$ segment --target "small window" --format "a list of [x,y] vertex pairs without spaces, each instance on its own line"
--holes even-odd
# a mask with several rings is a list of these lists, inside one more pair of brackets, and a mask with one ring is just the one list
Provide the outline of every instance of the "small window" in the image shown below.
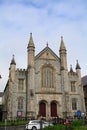
[[72,100],[72,110],[77,110],[77,100],[78,99],[74,98]]
[[72,81],[71,84],[71,92],[76,92],[76,90],[75,81]]
[[19,79],[18,82],[18,89],[19,91],[23,91],[24,89],[24,79]]
[[21,109],[19,110],[23,109],[23,98],[19,98],[18,101],[18,109]]

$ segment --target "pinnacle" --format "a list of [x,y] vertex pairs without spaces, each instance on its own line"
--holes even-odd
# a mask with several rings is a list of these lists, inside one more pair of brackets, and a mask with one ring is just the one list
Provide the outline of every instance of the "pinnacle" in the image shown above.
[[11,61],[11,64],[17,65],[16,64],[14,57],[14,54],[13,57]]
[[81,69],[79,64],[77,59],[76,69]]
[[29,42],[28,47],[31,46],[35,47],[34,46],[34,41],[33,43],[32,33],[30,33],[30,38]]
[[61,36],[61,41],[60,46],[60,50],[64,50],[62,49],[66,50],[63,39],[63,36]]

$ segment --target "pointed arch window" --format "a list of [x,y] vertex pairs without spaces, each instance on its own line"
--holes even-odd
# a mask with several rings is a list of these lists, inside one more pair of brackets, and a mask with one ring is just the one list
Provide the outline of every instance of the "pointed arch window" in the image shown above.
[[48,66],[46,68],[45,66],[42,70],[42,87],[47,88],[45,87],[52,88],[54,87],[54,75],[53,68]]
[[24,79],[18,79],[18,88],[19,92],[23,91],[24,89]]
[[19,110],[23,109],[23,99],[24,98],[20,97],[18,99],[18,108]]
[[76,92],[76,90],[75,81],[71,81],[71,92]]
[[77,110],[77,99],[76,98],[72,98],[72,110]]

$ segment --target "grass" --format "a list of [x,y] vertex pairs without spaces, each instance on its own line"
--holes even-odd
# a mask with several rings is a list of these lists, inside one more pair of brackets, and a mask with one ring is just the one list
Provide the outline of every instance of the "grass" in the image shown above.
[[27,121],[25,120],[18,120],[14,121],[10,121],[4,122],[6,121],[0,122],[0,126],[6,126],[4,125],[8,126],[19,125],[23,125],[27,124]]
[[59,124],[47,127],[48,128],[44,128],[44,130],[87,130],[87,125],[83,125],[84,121],[83,123],[83,120],[76,120],[72,122],[73,123],[67,126],[63,125],[64,124]]
[[46,130],[87,130],[87,126],[75,126],[71,125],[67,126],[61,125],[53,125],[55,126],[50,126],[43,129]]

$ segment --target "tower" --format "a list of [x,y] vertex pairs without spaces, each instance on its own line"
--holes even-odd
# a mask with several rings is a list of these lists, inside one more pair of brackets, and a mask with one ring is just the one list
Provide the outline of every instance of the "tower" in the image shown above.
[[9,77],[11,81],[14,81],[15,77],[16,64],[14,57],[14,54],[10,64],[9,73]]
[[82,112],[85,112],[85,108],[84,95],[82,82],[81,75],[81,70],[80,66],[78,62],[78,61],[77,59],[76,68],[76,72],[78,80],[77,84],[78,86],[78,91],[80,95],[80,103],[82,104],[80,110],[81,108]]
[[63,105],[62,110],[65,116],[67,116],[67,112],[69,109],[67,104],[69,103],[69,98],[68,91],[69,93],[68,82],[68,74],[67,63],[67,59],[66,48],[64,44],[63,38],[61,35],[60,51],[59,49],[60,57],[60,67],[61,71],[60,69],[61,73],[61,87],[63,91],[61,92],[63,92],[62,99],[62,107]]
[[27,49],[28,54],[28,58],[27,73],[27,79],[26,84],[27,82],[26,89],[26,112],[27,116],[26,114],[27,117],[30,116],[28,117],[32,116],[30,115],[35,116],[34,113],[35,115],[35,99],[34,101],[35,95],[35,78],[34,80],[35,76],[35,68],[34,64],[35,54],[35,48],[32,36],[32,33],[30,33],[30,37]]
[[11,105],[13,105],[14,104],[13,99],[13,92],[15,81],[15,75],[16,67],[16,63],[14,58],[14,54],[13,56],[10,64],[9,73],[9,79],[7,84],[8,90],[8,96],[6,98],[6,103],[8,104],[7,107],[7,111],[10,111],[7,113],[7,117],[9,120],[11,116],[13,119],[13,110]]

